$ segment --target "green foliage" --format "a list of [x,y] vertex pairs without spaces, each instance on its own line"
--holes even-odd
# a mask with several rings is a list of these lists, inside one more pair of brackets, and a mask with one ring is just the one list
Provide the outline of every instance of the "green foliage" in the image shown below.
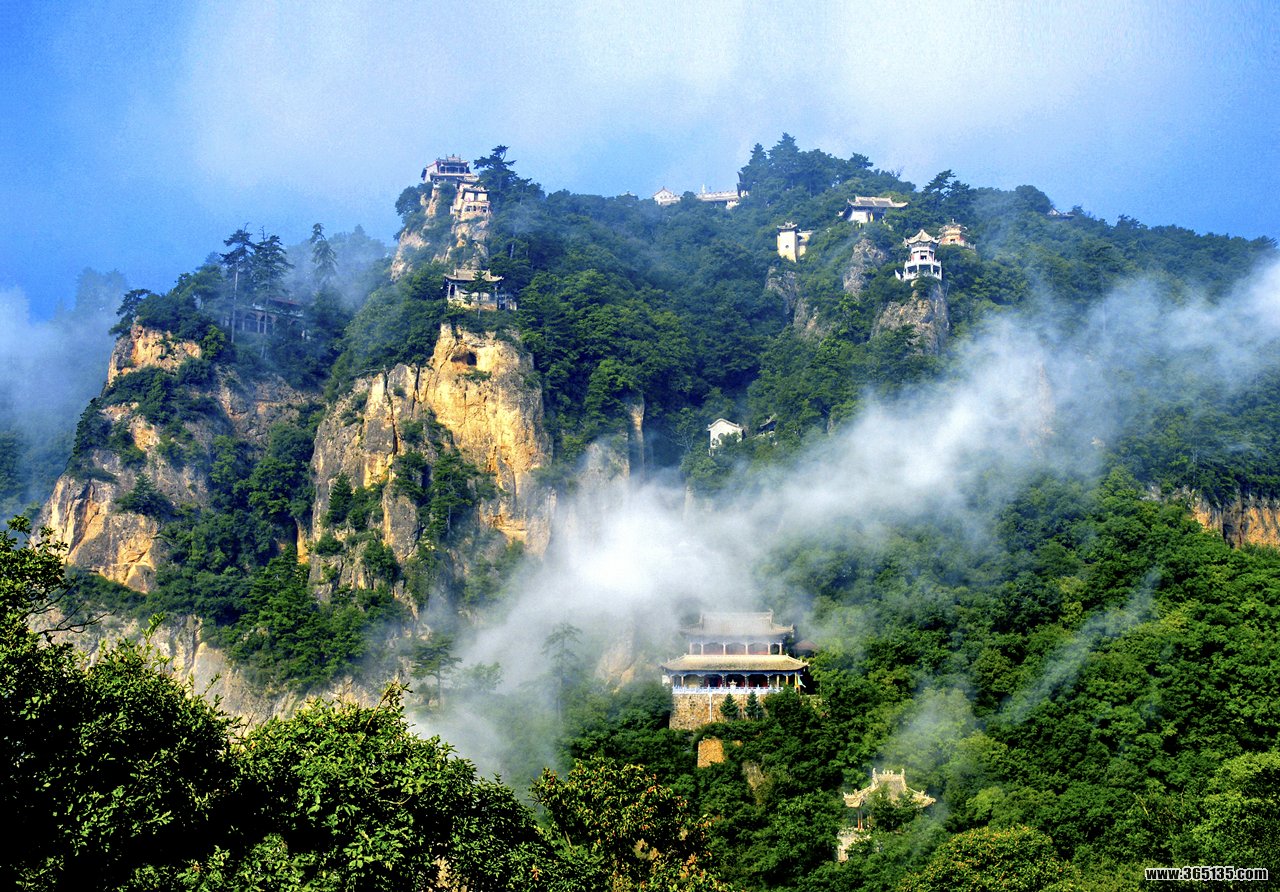
[[332,280],[337,272],[337,257],[336,253],[325,236],[322,224],[315,222],[309,242],[312,247],[312,259],[315,279],[322,288]]
[[379,890],[435,887],[446,863],[449,883],[494,890],[585,889],[540,833],[530,814],[506,788],[484,779],[436,739],[424,740],[410,733],[395,689],[375,709],[313,700],[289,720],[273,719],[241,738],[235,723],[170,675],[170,667],[147,645],[122,644],[104,650],[90,667],[66,644],[51,644],[26,626],[33,609],[57,600],[65,589],[59,545],[20,543],[30,527],[19,517],[0,538],[0,726],[0,752],[6,766],[0,801],[12,823],[0,863],[0,878],[8,888],[145,889],[199,888],[204,890],[357,888]]
[[178,372],[169,372],[157,366],[148,366],[118,377],[104,392],[99,407],[127,404],[132,404],[135,411],[149,422],[174,432],[180,431],[183,422],[195,416],[208,413],[213,409],[212,401],[205,397],[192,396],[189,391],[191,379],[200,376],[205,367],[197,366],[198,371],[181,379]]
[[95,397],[86,407],[79,420],[75,431],[68,468],[68,472],[81,476],[92,476],[98,467],[92,460],[92,451],[106,446],[112,430],[111,421],[101,412],[102,404]]
[[590,887],[619,890],[650,889],[720,890],[729,888],[712,874],[713,860],[708,849],[707,822],[691,812],[684,798],[663,786],[641,767],[597,758],[578,763],[563,779],[547,770],[535,785],[532,793],[556,829],[567,841],[570,861],[583,870],[582,881]]
[[372,576],[393,583],[400,575],[400,568],[392,549],[379,539],[375,538],[367,542],[361,556],[362,561]]
[[168,664],[147,646],[122,644],[107,648],[89,668],[67,644],[51,644],[28,628],[28,620],[64,600],[63,548],[51,542],[47,529],[39,545],[19,544],[30,527],[18,517],[0,537],[0,679],[0,727],[0,754],[6,767],[0,802],[12,823],[0,867],[0,876],[9,888],[120,888],[142,865],[171,863],[198,856],[204,849],[206,832],[219,816],[234,785],[227,719],[170,677]]
[[414,677],[434,678],[436,682],[436,698],[438,703],[443,700],[443,691],[444,679],[455,671],[461,662],[461,658],[455,655],[456,641],[452,635],[443,634],[432,636],[429,640],[415,643],[412,657]]
[[333,535],[331,531],[326,531],[316,543],[314,547],[315,554],[324,557],[331,557],[341,553],[345,547],[342,542]]
[[481,184],[487,189],[493,202],[499,206],[522,201],[536,199],[542,196],[542,190],[537,184],[528,179],[517,176],[514,171],[515,162],[506,159],[507,147],[499,145],[492,149],[490,154],[474,161],[473,168],[479,175]]
[[382,494],[384,485],[380,483],[369,487],[358,487],[353,490],[350,505],[346,516],[346,520],[353,530],[362,531],[366,529],[371,517],[380,517],[381,511]]
[[379,890],[433,887],[445,862],[451,883],[479,889],[516,890],[546,888],[555,876],[563,876],[527,812],[504,787],[477,778],[471,764],[456,758],[438,739],[423,740],[409,732],[397,694],[375,709],[321,702],[312,703],[291,720],[271,720],[247,738],[243,766],[248,804],[232,835],[206,864],[193,865],[188,880],[207,873],[202,888],[241,889],[251,884],[269,888],[353,888]]
[[740,709],[732,695],[726,695],[722,701],[719,710],[720,714],[725,721],[733,722],[738,721],[743,717]]
[[173,505],[156,487],[147,474],[143,473],[138,475],[133,489],[117,498],[114,503],[116,510],[136,513],[158,518],[168,517],[173,511]]
[[432,356],[446,308],[443,286],[444,267],[425,263],[394,283],[387,283],[373,292],[347,326],[340,342],[341,351],[334,363],[328,391],[335,395],[348,386],[356,377],[391,367],[398,363],[423,364]]
[[940,846],[924,872],[903,882],[900,888],[903,892],[1038,892],[1052,888],[1064,891],[1082,887],[1061,885],[1070,878],[1068,867],[1057,856],[1051,839],[1046,835],[1026,826],[1015,826],[1007,829],[978,828],[958,835]]
[[1192,829],[1190,842],[1194,850],[1194,859],[1205,859],[1197,863],[1254,866],[1278,864],[1280,856],[1280,753],[1273,751],[1241,755],[1224,763],[1210,783],[1201,802],[1201,821]]
[[313,407],[311,412],[304,406],[298,423],[277,423],[270,429],[266,451],[249,476],[248,504],[269,520],[279,523],[287,523],[290,519],[298,521],[309,514],[313,492],[310,470],[310,462],[314,446],[315,431],[322,414]]
[[383,618],[388,610],[365,612],[357,605],[336,603],[322,604],[314,598],[307,584],[307,569],[298,563],[295,555],[287,551],[251,577],[242,604],[244,611],[228,634],[230,656],[268,684],[290,683],[305,687],[324,683],[364,652],[365,642],[362,633],[367,624]]
[[346,522],[353,503],[354,494],[349,477],[343,472],[339,472],[329,490],[329,506],[325,516],[325,525],[330,526],[340,526]]

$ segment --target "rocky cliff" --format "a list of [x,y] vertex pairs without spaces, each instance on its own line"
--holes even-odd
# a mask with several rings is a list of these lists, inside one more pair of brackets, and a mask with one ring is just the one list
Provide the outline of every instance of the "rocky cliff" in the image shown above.
[[[355,487],[380,491],[380,519],[375,511],[376,531],[403,567],[422,547],[423,519],[410,494],[412,487],[396,486],[397,476],[405,473],[405,458],[415,454],[432,467],[445,449],[453,449],[496,483],[496,494],[479,502],[476,519],[511,543],[519,543],[531,553],[540,554],[548,544],[554,499],[551,490],[538,482],[537,471],[551,462],[551,442],[544,425],[542,401],[530,355],[515,342],[487,333],[478,334],[444,325],[429,363],[399,366],[358,380],[351,393],[339,400],[318,427],[313,463],[316,493],[311,532],[313,544],[328,532],[326,522],[335,483],[341,473]],[[366,573],[351,554],[329,558],[312,554],[314,577],[345,585],[367,586]],[[337,531],[338,540],[350,545],[356,538],[351,531]]]
[[[204,384],[188,388],[207,408],[181,426],[179,439],[146,419],[133,403],[91,405],[86,423],[104,431],[100,441],[79,458],[77,467],[60,476],[38,522],[52,529],[56,537],[68,545],[68,562],[144,593],[153,589],[156,570],[167,554],[154,516],[121,507],[122,498],[136,491],[142,478],[172,507],[205,505],[209,491],[208,458],[214,439],[225,434],[261,446],[271,425],[294,411],[307,397],[270,375],[250,386],[230,369],[215,367]],[[150,367],[173,373],[188,361],[202,359],[200,345],[136,326],[118,340],[109,361],[107,392],[124,377]]]
[[[793,268],[780,269],[772,268],[766,280],[765,287],[781,297],[797,334],[808,340],[821,340],[833,332],[832,322],[823,319],[819,310],[802,285],[797,270]],[[854,243],[848,262],[840,273],[841,285],[844,292],[855,298],[859,298],[874,271],[888,260],[888,255],[864,236]]]
[[[492,481],[472,513],[493,547],[516,542],[535,555],[547,547],[555,502],[552,490],[539,482],[538,471],[551,462],[551,442],[544,423],[541,394],[530,356],[516,341],[444,326],[430,361],[418,366],[401,365],[358,380],[352,391],[329,409],[317,428],[312,466],[317,487],[311,522],[299,534],[300,557],[310,561],[322,596],[328,582],[370,589],[375,582],[358,552],[318,556],[313,545],[330,530],[323,523],[336,475],[379,492],[380,510],[372,512],[372,530],[403,566],[423,544],[422,512],[396,483],[397,459],[418,452],[425,461],[428,481],[441,454],[455,452]],[[232,371],[215,365],[204,384],[188,389],[204,408],[184,423],[181,449],[174,446],[173,431],[148,422],[135,404],[101,399],[91,409],[91,421],[104,426],[100,442],[77,460],[76,469],[62,476],[40,520],[69,545],[70,563],[145,593],[154,589],[156,572],[168,555],[157,517],[121,508],[122,497],[134,491],[143,475],[169,505],[198,507],[208,502],[210,456],[214,439],[224,434],[258,447],[265,446],[268,429],[311,398],[268,374],[249,386]],[[175,669],[219,697],[227,710],[255,720],[290,711],[298,704],[296,695],[262,690],[229,665],[224,654],[207,643],[201,619],[174,616],[154,633],[152,643],[174,660]],[[116,344],[109,372],[112,382],[149,367],[178,373],[184,362],[201,359],[199,345],[136,328]],[[404,670],[393,662],[338,679],[321,692],[376,702],[383,683]],[[139,637],[143,630],[137,621],[111,618],[74,638],[77,647],[92,653],[110,639]],[[445,555],[465,574],[468,561],[485,559],[483,546],[473,554]]]
[[[396,677],[394,668],[382,675],[369,672],[340,676],[323,689],[303,692],[283,689],[269,690],[251,681],[229,661],[222,650],[209,644],[204,633],[204,621],[192,616],[167,617],[147,637],[148,621],[107,616],[79,631],[55,633],[54,640],[71,644],[93,661],[105,649],[122,640],[139,641],[145,638],[160,655],[169,660],[174,677],[189,679],[195,691],[217,701],[222,712],[256,723],[278,716],[289,716],[311,696],[335,697],[371,705],[378,702],[387,683]],[[400,674],[400,680],[408,682],[408,674]]]
[[842,276],[842,287],[845,292],[854,296],[860,295],[874,270],[888,260],[888,255],[868,239],[864,237],[854,244],[849,263]]
[[1246,544],[1280,547],[1280,499],[1254,496],[1237,493],[1220,505],[1213,504],[1202,495],[1195,494],[1188,498],[1193,517],[1205,527],[1218,533],[1235,548]]
[[873,336],[882,332],[908,328],[912,331],[916,348],[924,354],[937,355],[942,352],[950,331],[950,327],[947,303],[940,284],[935,283],[915,288],[907,299],[888,304],[877,317],[872,330]]
[[199,344],[178,339],[166,332],[153,331],[134,324],[128,334],[119,338],[114,346],[108,362],[107,387],[111,385],[120,377],[143,368],[156,367],[168,371],[174,371],[187,360],[202,357],[203,351]]
[[487,215],[461,220],[452,217],[449,200],[453,192],[436,187],[420,196],[419,201],[422,211],[415,223],[405,226],[400,233],[390,270],[393,279],[399,279],[413,268],[415,257],[430,256],[433,262],[475,268],[483,266],[487,258],[489,219]]

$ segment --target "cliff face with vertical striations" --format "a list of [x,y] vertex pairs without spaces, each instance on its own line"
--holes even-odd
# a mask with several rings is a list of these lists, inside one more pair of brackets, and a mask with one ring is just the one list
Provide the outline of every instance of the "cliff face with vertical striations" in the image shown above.
[[1280,547],[1280,499],[1237,494],[1220,505],[1214,504],[1201,495],[1196,494],[1189,499],[1192,516],[1203,526],[1220,534],[1233,548],[1248,544]]
[[[479,501],[476,512],[479,523],[537,555],[547,547],[554,501],[552,491],[538,482],[537,471],[551,462],[551,441],[544,425],[542,399],[529,354],[513,341],[445,326],[427,365],[402,365],[358,380],[350,394],[340,400],[319,426],[313,460],[316,494],[311,531],[312,544],[324,536],[335,480],[343,473],[354,487],[380,490],[380,518],[375,511],[376,532],[402,566],[416,556],[423,544],[423,523],[418,508],[397,483],[398,459],[417,453],[432,467],[445,449],[456,449],[465,460],[492,479],[497,494]],[[329,560],[313,554],[313,570],[317,579],[326,573],[339,584],[368,585],[364,569],[348,556]]]
[[[143,475],[172,507],[206,505],[209,489],[207,456],[216,437],[227,434],[256,445],[264,443],[268,428],[304,402],[307,397],[271,375],[250,386],[226,368],[216,367],[206,383],[188,389],[208,407],[182,425],[185,442],[180,444],[142,415],[133,402],[91,407],[91,422],[109,430],[110,446],[99,443],[81,457],[79,468],[61,475],[37,522],[52,529],[55,537],[67,544],[69,563],[145,593],[154,588],[156,571],[167,555],[157,518],[121,507],[120,499],[134,491]],[[185,362],[202,359],[200,345],[136,326],[118,340],[110,358],[106,393],[122,378],[149,367],[175,373]]]
[[168,333],[150,330],[135,324],[127,335],[118,339],[109,358],[107,377],[107,386],[113,385],[117,378],[143,368],[154,367],[173,372],[184,362],[190,359],[202,357],[203,351],[199,344],[178,339]]
[[[415,218],[417,222],[402,229],[398,237],[396,250],[390,269],[392,279],[398,279],[412,270],[415,257],[425,256],[429,250],[433,262],[478,268],[486,262],[490,219],[487,214],[461,219],[454,218],[449,205],[442,196],[442,188],[436,187],[418,197],[422,215]],[[445,194],[452,194],[446,187]]]
[[948,307],[940,283],[914,289],[907,300],[888,304],[881,312],[873,325],[873,335],[905,328],[910,329],[917,350],[928,355],[939,355],[945,346],[950,330]]
[[[399,366],[357,381],[352,391],[332,406],[317,428],[312,466],[317,487],[311,522],[299,533],[299,558],[310,561],[315,580],[370,589],[377,583],[361,556],[373,532],[404,566],[426,545],[421,510],[396,485],[397,459],[417,451],[425,460],[428,481],[442,453],[453,450],[492,481],[471,512],[485,538],[475,548],[444,555],[465,576],[471,561],[485,560],[507,543],[517,543],[536,555],[547,547],[555,503],[552,490],[538,481],[538,471],[551,461],[551,442],[544,423],[541,393],[529,354],[516,341],[444,326],[429,363]],[[92,407],[110,431],[111,445],[98,445],[80,458],[77,471],[62,475],[39,520],[68,545],[70,563],[145,593],[154,589],[157,571],[169,557],[159,518],[121,508],[121,499],[136,488],[143,474],[170,505],[200,507],[209,503],[209,456],[215,437],[226,435],[256,447],[265,446],[268,429],[309,398],[268,375],[248,387],[231,371],[216,366],[210,379],[191,393],[204,399],[205,409],[183,423],[188,440],[176,451],[167,432],[147,421],[133,403]],[[224,653],[208,644],[200,619],[174,616],[153,635],[153,643],[174,659],[176,669],[223,699],[225,709],[254,720],[289,711],[298,705],[296,695],[261,689],[228,664]],[[323,524],[334,480],[341,471],[357,486],[377,487],[381,501],[367,531],[339,533],[361,541],[338,557],[317,555],[313,544],[330,530]],[[170,372],[200,355],[199,346],[140,329],[121,339],[111,360],[112,381],[153,365]],[[75,639],[76,646],[91,653],[111,638],[140,636],[142,629],[136,621],[112,619]],[[336,680],[326,694],[346,693],[372,703],[384,678],[366,691],[358,674]]]

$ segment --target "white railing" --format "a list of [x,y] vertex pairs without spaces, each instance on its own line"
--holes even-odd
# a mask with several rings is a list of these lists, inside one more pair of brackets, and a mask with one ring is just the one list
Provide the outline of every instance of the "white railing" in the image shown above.
[[747,694],[755,691],[758,696],[781,692],[784,686],[776,685],[769,686],[741,687],[721,686],[717,687],[682,687],[676,686],[671,688],[673,694],[680,695],[689,694],[693,695],[702,694],[714,695],[739,694]]

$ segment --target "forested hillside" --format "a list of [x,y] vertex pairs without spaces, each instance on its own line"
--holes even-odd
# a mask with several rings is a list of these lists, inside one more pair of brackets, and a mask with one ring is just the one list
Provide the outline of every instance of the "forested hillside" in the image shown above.
[[[31,836],[4,868],[22,887],[229,888],[435,888],[510,889],[738,888],[756,890],[1139,889],[1143,867],[1211,864],[1280,869],[1280,682],[1280,338],[1276,244],[1060,210],[1035,187],[977,188],[945,170],[919,189],[859,155],[842,160],[784,137],[768,151],[758,145],[738,175],[736,204],[547,193],[496,149],[472,164],[489,208],[464,219],[455,183],[411,185],[395,202],[403,223],[394,257],[361,231],[286,248],[277,236],[240,229],[169,291],[124,293],[106,387],[84,409],[64,472],[39,519],[66,540],[71,588],[63,594],[50,535],[28,544],[21,520],[4,539],[6,749],[13,769],[3,795]],[[773,610],[812,645],[810,688],[773,695],[696,731],[673,730],[658,662],[680,651],[674,630],[704,609]],[[196,636],[279,717],[245,728],[166,676],[166,662],[146,644],[105,645],[92,629],[59,637],[100,647],[92,667],[28,631],[47,615],[66,628],[103,612],[151,627],[152,643]],[[883,768],[900,771],[932,804],[879,796],[859,833],[842,798]],[[909,236],[964,233],[935,251],[943,277],[902,278]],[[443,743],[414,736],[407,717],[451,741],[512,788],[481,779]],[[849,219],[850,202],[870,195],[888,200],[877,220]],[[803,257],[780,257],[779,228],[807,232]],[[0,471],[10,505],[29,484],[11,459]],[[700,741],[717,741],[723,760],[697,768]],[[709,444],[709,424],[732,421],[742,434]],[[364,706],[298,701],[345,690]]]

